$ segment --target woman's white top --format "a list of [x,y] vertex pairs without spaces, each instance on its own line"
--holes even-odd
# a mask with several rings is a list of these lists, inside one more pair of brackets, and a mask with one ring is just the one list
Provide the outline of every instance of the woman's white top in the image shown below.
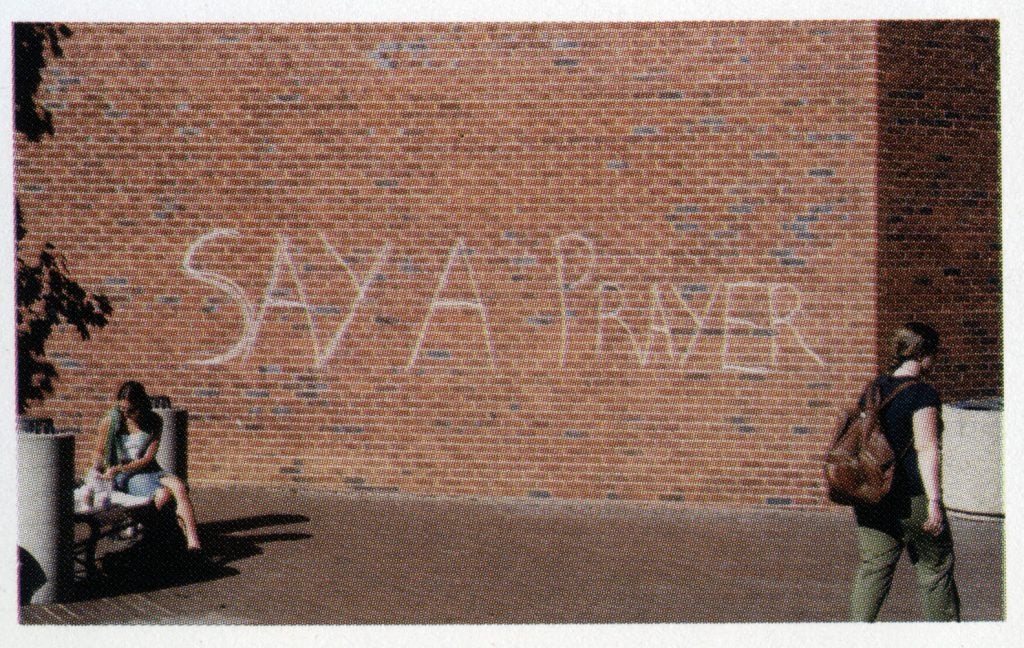
[[127,455],[133,461],[140,459],[145,455],[147,445],[146,441],[152,437],[142,432],[123,435],[120,440]]

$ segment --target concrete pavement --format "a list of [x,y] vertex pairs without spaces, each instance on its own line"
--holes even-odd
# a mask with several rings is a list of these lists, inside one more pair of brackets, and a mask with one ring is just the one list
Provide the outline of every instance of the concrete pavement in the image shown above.
[[[671,502],[567,501],[548,499],[454,499],[391,493],[293,491],[250,487],[224,488],[203,487],[193,491],[208,560],[192,564],[165,547],[119,541],[107,543],[103,578],[80,587],[75,602],[20,607],[22,624],[464,624],[770,622],[841,621],[845,617],[850,581],[858,559],[850,510],[796,511],[783,508],[715,509]],[[964,621],[1004,620],[1003,520],[952,518]],[[912,570],[904,557],[881,620],[919,620],[921,614]]]

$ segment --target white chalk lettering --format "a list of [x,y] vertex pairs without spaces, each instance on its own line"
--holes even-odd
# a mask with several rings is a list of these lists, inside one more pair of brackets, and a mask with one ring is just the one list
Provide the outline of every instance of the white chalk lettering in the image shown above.
[[[312,309],[306,296],[305,291],[289,249],[289,238],[279,236],[271,271],[271,276],[266,288],[261,305],[252,328],[252,337],[248,344],[243,360],[247,360],[253,349],[260,330],[263,325],[267,312],[272,308],[297,308],[303,310],[312,340],[314,360],[318,359],[321,354]],[[295,300],[278,298],[278,294],[284,294],[284,289],[279,286],[282,268],[286,268],[296,288],[299,299]]]
[[363,302],[372,283],[380,274],[382,268],[390,253],[390,243],[384,243],[371,269],[360,279],[341,255],[330,245],[322,233],[320,237],[325,247],[344,268],[357,291],[357,295],[351,306],[345,319],[339,326],[324,350],[322,355],[317,356],[315,366],[320,369],[335,352],[337,347],[344,338],[358,308]]
[[[559,356],[559,366],[564,367],[568,345],[570,316],[567,299],[568,293],[574,290],[580,285],[589,280],[596,264],[596,249],[593,242],[588,238],[578,233],[570,233],[556,238],[553,245],[557,266],[558,293],[560,298],[561,316],[561,344]],[[565,245],[572,242],[582,244],[587,250],[586,258],[587,262],[586,269],[573,281],[568,280],[566,276],[566,264]]]
[[[651,359],[655,338],[660,335],[664,340],[669,359],[675,361],[675,347],[668,315],[661,298],[658,283],[650,284],[651,299],[648,308],[648,329],[645,342],[641,345],[638,339],[620,313],[624,305],[623,288],[620,283],[604,282],[597,288],[598,300],[598,330],[595,351],[601,353],[603,346],[604,321],[609,320],[614,321],[628,334],[631,345],[640,365],[645,368]],[[618,304],[612,309],[607,307],[605,297],[613,293],[619,294]]]
[[[642,363],[643,357],[635,336],[621,316],[620,312],[624,304],[623,290],[620,284],[608,282],[603,282],[597,287],[598,301],[598,326],[595,350],[599,355],[602,350],[604,322],[610,320],[619,324],[627,333],[634,351]],[[614,309],[607,309],[605,305],[605,296],[614,292],[619,295],[618,302]]]
[[[414,349],[407,365],[407,370],[413,367],[419,355],[431,321],[436,311],[442,308],[469,309],[477,311],[481,318],[490,362],[492,369],[496,369],[494,353],[488,324],[487,309],[480,296],[479,291],[468,256],[464,240],[458,239],[452,248],[445,267],[436,288]],[[474,297],[472,300],[456,299],[442,299],[441,296],[447,287],[452,270],[456,262],[460,258],[464,260],[465,267]]]
[[[640,323],[629,324],[626,284],[597,277],[599,258],[595,244],[582,233],[575,232],[553,238],[561,326],[557,366],[565,368],[571,338],[587,333],[575,331],[585,323],[596,322],[595,355],[608,352],[609,338],[618,328],[624,331],[639,367],[650,366],[662,339],[670,363],[680,372],[690,366],[700,341],[718,337],[720,356],[709,369],[763,375],[778,367],[784,348],[806,355],[821,368],[828,364],[807,342],[796,321],[803,310],[802,294],[790,283],[746,282],[706,284],[667,283],[679,304],[667,307],[661,282],[650,282],[645,331]],[[241,331],[237,339],[222,351],[190,362],[202,365],[216,365],[238,359],[245,361],[252,355],[272,309],[299,309],[311,339],[312,368],[323,368],[346,340],[373,287],[383,280],[383,269],[392,257],[392,243],[386,242],[370,257],[367,269],[357,271],[354,262],[340,254],[323,233],[319,234],[324,249],[344,270],[355,294],[326,344],[318,330],[318,312],[343,313],[333,305],[316,306],[310,302],[310,295],[323,294],[305,285],[288,236],[278,235],[267,283],[260,303],[250,299],[237,281],[206,268],[196,259],[217,253],[216,240],[242,236],[236,229],[215,229],[197,238],[183,255],[182,268],[186,275],[223,293],[241,312]],[[467,310],[477,315],[490,369],[496,371],[498,365],[488,312],[464,238],[457,238],[450,249],[405,367],[408,371],[417,364],[436,318],[445,310]],[[582,318],[572,301],[587,302],[596,296],[596,312]],[[682,308],[693,325],[684,329],[671,326]],[[596,291],[573,298],[570,294],[588,283],[596,284]],[[689,336],[685,347],[676,338],[680,335]],[[437,357],[450,357],[445,350]],[[703,296],[702,307],[696,300]]]
[[229,361],[245,352],[255,338],[256,332],[252,329],[255,318],[254,306],[247,299],[243,289],[232,280],[217,273],[197,268],[193,265],[193,259],[198,250],[210,241],[229,236],[239,236],[239,231],[231,229],[216,229],[198,238],[186,252],[183,262],[183,269],[186,274],[202,282],[218,288],[229,296],[238,304],[243,316],[243,330],[238,340],[230,349],[219,355],[205,359],[192,361],[196,364],[212,365]]
[[648,313],[649,317],[649,326],[647,339],[641,359],[641,366],[647,366],[653,350],[655,335],[662,335],[670,361],[675,361],[675,346],[667,312],[662,301],[659,284],[655,283],[650,286],[651,300]]
[[[793,318],[802,308],[801,296],[795,287],[790,284],[777,284],[772,286],[769,294],[771,326],[773,330],[780,331],[783,326],[789,330],[803,350],[809,355],[821,366],[827,366],[825,361],[807,345],[793,323]],[[778,292],[786,289],[792,293],[796,301],[796,305],[783,317],[779,314],[776,296]],[[776,364],[778,351],[777,336],[773,336],[772,365]]]
[[722,370],[731,370],[745,373],[766,374],[769,370],[768,365],[752,365],[740,364],[731,362],[730,353],[730,340],[733,334],[732,325],[748,328],[751,332],[757,328],[757,323],[742,317],[738,317],[733,314],[733,297],[734,291],[742,289],[755,290],[762,290],[768,288],[763,284],[745,282],[731,283],[726,285],[725,308],[723,317],[724,327],[722,350]]
[[672,285],[673,291],[677,298],[683,306],[694,323],[694,329],[689,342],[679,361],[679,368],[684,369],[699,339],[711,312],[713,306],[719,291],[719,286],[716,286],[710,295],[702,313],[698,314],[690,305],[688,297],[683,295],[678,285]]

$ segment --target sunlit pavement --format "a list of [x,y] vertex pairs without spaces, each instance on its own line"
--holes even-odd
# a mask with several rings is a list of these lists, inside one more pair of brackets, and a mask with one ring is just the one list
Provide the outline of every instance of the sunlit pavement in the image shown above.
[[[741,509],[708,508],[686,503],[439,498],[391,493],[332,493],[276,489],[201,487],[193,491],[206,553],[202,561],[190,561],[175,553],[120,541],[108,544],[103,577],[78,587],[75,602],[20,607],[23,624],[402,624],[643,623],[843,621],[851,579],[858,558],[850,510],[796,511],[783,508]],[[1004,619],[1003,520],[952,518],[958,577],[964,621]],[[880,620],[919,620],[921,614],[913,571],[905,556]]]

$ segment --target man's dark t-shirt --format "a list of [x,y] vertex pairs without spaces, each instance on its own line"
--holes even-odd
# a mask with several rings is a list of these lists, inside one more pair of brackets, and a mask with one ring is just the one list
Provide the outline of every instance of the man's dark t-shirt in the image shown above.
[[[918,380],[895,396],[882,412],[881,419],[884,432],[897,457],[903,456],[903,460],[896,467],[889,497],[920,495],[924,493],[923,484],[919,470],[916,450],[913,445],[913,416],[916,411],[932,406],[939,409],[938,432],[941,438],[942,428],[940,394],[934,387]],[[881,387],[881,395],[883,402],[900,384],[916,380],[911,377],[895,377],[888,375],[881,375],[874,382]]]

